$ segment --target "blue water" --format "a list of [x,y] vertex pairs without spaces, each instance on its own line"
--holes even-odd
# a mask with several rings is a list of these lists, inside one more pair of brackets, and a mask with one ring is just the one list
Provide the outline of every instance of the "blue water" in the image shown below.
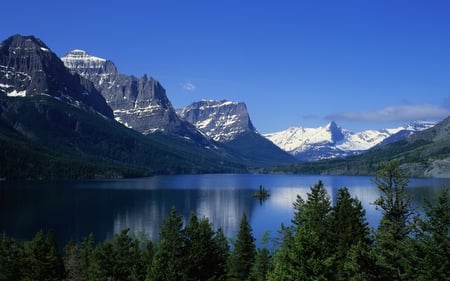
[[[43,182],[0,182],[0,232],[21,239],[31,239],[37,231],[52,229],[56,231],[58,242],[64,246],[70,239],[78,241],[92,233],[98,241],[110,239],[123,228],[131,228],[132,232],[144,231],[153,239],[157,240],[162,223],[174,205],[187,223],[191,212],[196,212],[199,217],[208,217],[215,228],[222,227],[226,235],[231,238],[236,234],[243,212],[248,215],[258,245],[261,246],[260,238],[265,234],[275,238],[282,223],[289,226],[293,215],[292,205],[298,193],[304,199],[311,186],[322,180],[333,202],[338,188],[345,187],[362,202],[370,226],[376,227],[381,217],[381,213],[375,209],[373,203],[379,195],[372,177],[297,175],[224,174],[211,174],[209,175],[188,175],[158,176],[147,178],[112,180]],[[408,192],[416,209],[420,211],[424,199],[432,200],[445,188],[450,188],[450,180],[440,179],[412,179],[409,184]],[[261,185],[270,191],[271,197],[262,204],[251,196]]]

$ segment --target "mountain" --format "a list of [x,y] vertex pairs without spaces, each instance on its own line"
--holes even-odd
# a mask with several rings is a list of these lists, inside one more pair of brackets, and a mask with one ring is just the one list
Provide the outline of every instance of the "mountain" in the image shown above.
[[[363,154],[339,159],[331,159],[314,162],[300,163],[295,165],[279,167],[273,171],[279,172],[325,174],[366,175],[373,175],[381,162],[395,160],[400,163],[400,168],[410,177],[433,177],[450,178],[450,116],[434,126],[424,130],[415,133],[401,140],[373,147]],[[397,132],[403,134],[404,129]]]
[[296,162],[294,158],[273,144],[257,132],[251,121],[245,103],[240,102],[226,101],[202,100],[180,109],[176,111],[180,117],[193,125],[207,136],[223,145],[244,163],[252,165],[270,166],[283,163],[291,163]]
[[124,126],[113,119],[113,112],[101,94],[97,91],[92,83],[79,75],[70,73],[61,60],[40,40],[32,36],[15,35],[0,43],[0,178],[15,179],[41,179],[145,176],[164,173],[193,173],[245,171],[245,167],[234,159],[221,148],[211,147],[192,141],[188,142],[185,138],[148,137]]
[[178,117],[171,103],[167,97],[165,90],[161,84],[153,78],[145,75],[140,78],[130,75],[121,74],[112,61],[90,55],[86,52],[82,50],[72,50],[65,56],[61,58],[65,65],[72,73],[76,73],[92,82],[95,86],[97,90],[101,92],[109,106],[113,109],[114,113],[115,119],[126,126],[146,135],[156,132],[162,132],[183,137],[190,138],[200,141],[205,141],[203,136],[191,125]]
[[177,110],[177,114],[183,119],[192,124],[213,140],[220,142],[224,142],[231,141],[239,135],[245,132],[252,132],[257,133],[255,128],[252,123],[245,104],[240,102],[235,102],[223,100],[223,101],[203,100]]
[[375,130],[370,130],[354,133],[340,127],[335,122],[331,122],[325,126],[315,128],[291,127],[286,130],[274,133],[263,135],[279,147],[293,155],[298,159],[302,161],[314,161],[328,159],[345,157],[360,154],[378,145],[384,145],[405,138],[413,133],[432,127],[436,123],[426,122],[415,122],[408,125],[393,129]]
[[[69,70],[91,81],[102,94],[114,112],[115,119],[126,126],[164,143],[182,145],[176,138],[180,138],[191,141],[181,150],[186,150],[192,145],[199,145],[213,150],[222,155],[246,165],[253,166],[261,165],[266,166],[282,163],[292,163],[291,157],[264,139],[257,133],[250,120],[245,104],[229,102],[201,101],[176,112],[167,97],[164,89],[158,81],[146,75],[140,78],[119,73],[114,63],[108,60],[90,55],[81,50],[73,50],[61,59]],[[254,146],[245,146],[244,142],[257,142],[264,146],[264,153],[258,153]],[[245,137],[246,141],[237,141]],[[157,132],[158,136],[150,136]],[[164,134],[167,139],[163,141]]]
[[9,96],[29,97],[39,95],[48,95],[56,99],[62,100],[75,106],[89,108],[109,118],[113,118],[113,113],[100,93],[86,80],[76,75],[71,75],[67,70],[59,58],[40,40],[32,36],[26,36],[16,35],[8,38],[0,44],[0,94],[5,94]]

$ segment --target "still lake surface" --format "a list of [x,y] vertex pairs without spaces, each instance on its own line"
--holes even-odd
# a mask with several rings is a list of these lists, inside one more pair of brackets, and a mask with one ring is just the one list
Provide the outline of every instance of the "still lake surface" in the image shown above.
[[[62,248],[70,239],[78,241],[93,233],[97,241],[110,239],[124,228],[130,228],[132,232],[144,231],[153,239],[157,240],[162,223],[174,205],[187,223],[191,212],[196,212],[199,217],[208,217],[215,227],[221,227],[227,237],[234,237],[239,227],[239,222],[244,212],[248,215],[258,246],[261,236],[268,233],[272,237],[276,237],[281,224],[289,225],[294,212],[292,205],[298,194],[305,199],[310,187],[322,180],[333,202],[339,188],[347,187],[352,195],[362,202],[370,226],[376,227],[382,215],[372,204],[380,195],[371,177],[307,175],[220,174],[207,174],[205,175],[184,175],[156,176],[148,178],[109,180],[38,182],[0,182],[0,232],[19,239],[31,239],[37,231],[53,229],[56,233],[58,242]],[[411,197],[413,206],[419,211],[425,199],[432,200],[437,197],[444,188],[450,188],[450,179],[411,179],[407,190]],[[251,196],[261,185],[271,193],[270,198],[261,204]]]

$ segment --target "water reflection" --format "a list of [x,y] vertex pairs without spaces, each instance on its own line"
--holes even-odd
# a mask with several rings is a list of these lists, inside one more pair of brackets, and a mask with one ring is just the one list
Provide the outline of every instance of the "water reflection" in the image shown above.
[[[161,225],[174,205],[187,223],[191,212],[196,212],[199,217],[208,217],[215,227],[221,227],[229,238],[236,234],[243,212],[248,214],[255,238],[260,238],[268,229],[274,237],[282,224],[289,225],[293,215],[293,204],[298,194],[305,199],[311,187],[321,178],[334,203],[337,189],[344,186],[348,188],[352,196],[356,196],[363,204],[370,225],[375,228],[381,217],[380,212],[375,210],[373,203],[379,195],[370,177],[362,177],[301,176],[297,175],[187,175],[185,176],[161,176],[144,179],[70,182],[40,182],[0,183],[0,231],[12,236],[23,239],[31,239],[38,230],[55,229],[60,245],[64,245],[71,239],[78,241],[92,232],[98,240],[111,239],[113,235],[128,227],[134,232],[143,231],[147,233],[154,239],[158,239]],[[443,188],[450,186],[450,180],[412,180],[407,191],[412,197],[412,204],[419,208],[425,199],[436,198]],[[262,205],[251,196],[261,184],[272,194]]]

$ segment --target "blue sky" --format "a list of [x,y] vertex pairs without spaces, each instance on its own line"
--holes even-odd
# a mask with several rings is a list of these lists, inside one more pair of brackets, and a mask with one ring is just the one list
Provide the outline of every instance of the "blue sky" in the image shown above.
[[43,40],[57,55],[62,56],[72,49],[84,49],[90,54],[113,60],[122,73],[141,76],[145,73],[159,80],[166,89],[168,97],[177,108],[201,99],[232,100],[246,103],[254,124],[261,133],[280,131],[292,126],[317,127],[333,120],[343,127],[353,131],[394,127],[415,120],[441,120],[450,115],[450,1],[442,0],[359,0],[355,1],[285,0],[179,0],[77,1],[24,0],[2,2],[1,41],[14,34],[34,35]]

